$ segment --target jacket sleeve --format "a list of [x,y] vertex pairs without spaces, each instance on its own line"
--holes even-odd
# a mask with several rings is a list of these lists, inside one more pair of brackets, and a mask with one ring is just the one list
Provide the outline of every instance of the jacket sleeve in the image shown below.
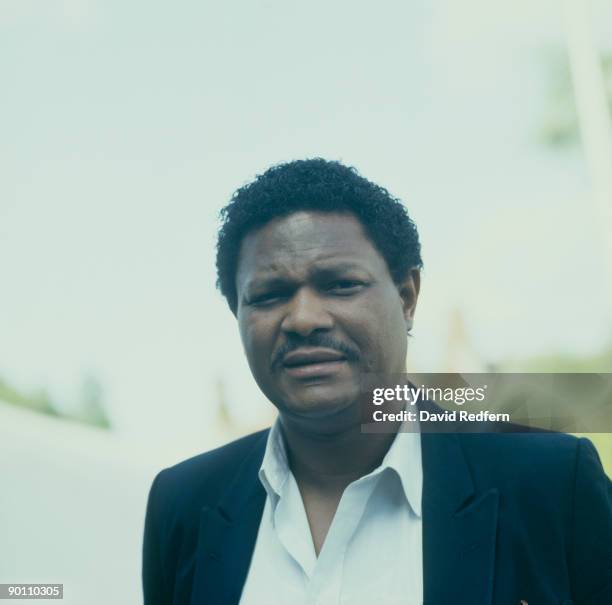
[[570,541],[570,569],[572,577],[572,590],[574,602],[578,605],[612,605],[612,483],[605,473],[593,444],[588,439],[582,438],[578,441],[574,481],[574,501]]
[[160,473],[155,477],[149,493],[146,511],[143,544],[142,574],[144,605],[171,605],[171,597],[168,592],[165,580],[164,567],[162,552],[162,537],[160,523],[161,518],[160,511]]

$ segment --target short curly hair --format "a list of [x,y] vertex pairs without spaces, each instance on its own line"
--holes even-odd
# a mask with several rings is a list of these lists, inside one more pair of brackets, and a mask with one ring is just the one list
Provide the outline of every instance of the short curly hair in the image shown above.
[[421,249],[417,229],[403,204],[386,190],[363,177],[354,169],[336,161],[314,158],[275,165],[235,192],[230,201],[220,212],[221,224],[218,236],[216,261],[217,273],[217,286],[235,315],[237,310],[236,275],[242,241],[246,235],[274,219],[300,211],[341,212],[352,213],[361,223],[372,242],[385,259],[394,282],[400,284],[412,268],[422,268]]

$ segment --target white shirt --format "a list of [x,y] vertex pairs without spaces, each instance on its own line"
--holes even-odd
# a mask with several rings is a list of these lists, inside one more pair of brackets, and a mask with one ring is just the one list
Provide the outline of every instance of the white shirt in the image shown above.
[[411,605],[423,603],[422,523],[421,508],[423,474],[422,469],[420,436],[418,432],[398,433],[380,466],[370,473],[348,485],[343,494],[321,550],[317,559],[301,495],[289,466],[278,419],[270,431],[259,477],[267,493],[267,497],[249,571],[239,605],[369,605],[375,603]]

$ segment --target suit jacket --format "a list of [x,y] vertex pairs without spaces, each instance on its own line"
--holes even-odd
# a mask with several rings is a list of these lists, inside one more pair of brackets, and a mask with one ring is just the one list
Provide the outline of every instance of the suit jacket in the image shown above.
[[[423,568],[425,605],[531,605],[612,605],[612,486],[590,441],[558,433],[466,434],[422,434],[423,488]],[[254,548],[266,495],[258,477],[268,431],[261,431],[162,471],[154,480],[148,500],[143,547],[144,605],[236,605],[239,601]]]

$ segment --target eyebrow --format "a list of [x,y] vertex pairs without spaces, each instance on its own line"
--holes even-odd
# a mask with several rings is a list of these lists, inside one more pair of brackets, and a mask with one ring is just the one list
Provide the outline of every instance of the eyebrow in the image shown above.
[[[323,279],[336,276],[341,273],[353,271],[357,270],[366,273],[370,276],[370,272],[360,264],[350,261],[338,262],[323,264],[314,267],[309,276],[318,279]],[[279,287],[281,288],[286,287],[294,282],[294,280],[278,276],[273,276],[267,277],[264,275],[260,277],[256,276],[247,282],[245,286],[245,293],[254,289],[262,289]]]

